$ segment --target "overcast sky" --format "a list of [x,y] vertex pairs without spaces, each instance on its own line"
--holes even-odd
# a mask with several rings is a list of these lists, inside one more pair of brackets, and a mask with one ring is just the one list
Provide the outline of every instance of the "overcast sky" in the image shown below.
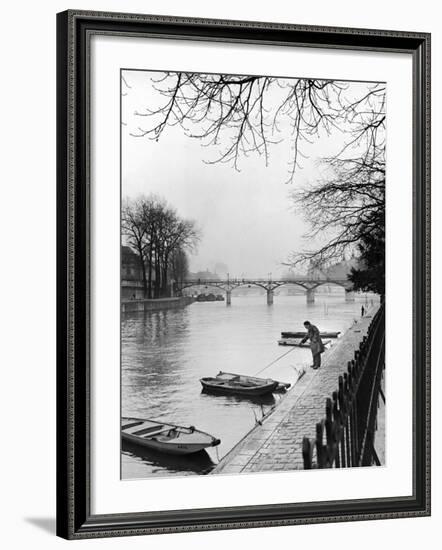
[[300,214],[295,214],[288,194],[294,189],[314,181],[319,177],[321,168],[316,161],[331,152],[342,137],[323,138],[312,145],[303,147],[310,157],[302,161],[303,168],[299,171],[293,183],[287,184],[289,151],[288,139],[272,147],[268,167],[263,157],[255,155],[240,159],[240,173],[229,164],[207,164],[203,161],[213,159],[218,151],[202,146],[200,140],[187,137],[179,126],[166,128],[158,142],[146,138],[137,138],[130,135],[147,126],[146,118],[133,115],[135,111],[142,112],[147,108],[156,108],[162,100],[152,86],[152,76],[159,76],[149,71],[124,71],[124,79],[130,87],[123,85],[122,109],[122,198],[154,193],[166,199],[182,217],[195,220],[203,235],[196,253],[190,256],[190,271],[211,269],[217,261],[227,264],[231,277],[266,277],[271,272],[274,277],[287,269],[281,265],[291,252],[307,248],[302,238],[309,228]]

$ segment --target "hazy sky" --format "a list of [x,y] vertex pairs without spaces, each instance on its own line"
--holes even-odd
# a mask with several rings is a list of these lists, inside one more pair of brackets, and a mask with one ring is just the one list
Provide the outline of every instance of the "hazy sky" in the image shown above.
[[138,127],[145,128],[148,124],[145,118],[134,115],[135,111],[142,112],[147,108],[155,108],[161,99],[152,87],[152,77],[159,75],[146,71],[124,71],[124,78],[130,88],[123,86],[122,111],[122,197],[134,197],[153,193],[165,198],[182,217],[195,220],[202,233],[202,238],[196,253],[190,256],[190,271],[211,269],[217,261],[227,264],[231,277],[266,277],[270,272],[275,276],[287,269],[281,265],[292,251],[308,248],[302,237],[309,228],[300,214],[295,214],[288,195],[294,189],[317,179],[321,169],[316,160],[332,152],[342,137],[324,138],[304,148],[310,157],[302,161],[303,169],[298,172],[294,182],[287,185],[289,150],[287,139],[271,148],[269,165],[266,167],[264,158],[256,154],[240,160],[238,173],[230,164],[207,164],[203,161],[213,159],[219,151],[201,145],[201,140],[186,137],[179,126],[167,127],[158,142],[149,139],[132,137],[129,133],[138,133]]

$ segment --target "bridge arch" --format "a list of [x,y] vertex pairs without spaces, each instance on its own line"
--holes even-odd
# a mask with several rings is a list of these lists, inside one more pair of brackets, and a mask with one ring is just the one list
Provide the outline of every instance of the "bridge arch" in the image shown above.
[[198,282],[186,283],[182,285],[177,285],[177,290],[182,291],[189,288],[193,288],[200,287],[217,289],[226,290],[226,285],[224,284],[220,281],[220,283],[219,284],[213,283]]
[[317,283],[314,288],[317,288],[321,286],[338,286],[345,289],[346,290],[350,288],[351,288],[351,282],[347,283],[342,281],[330,281],[325,280],[321,281],[318,281],[318,285]]
[[346,301],[354,301],[354,295],[351,282],[346,279],[313,279],[306,277],[302,277],[295,279],[257,279],[250,278],[218,280],[209,279],[189,280],[180,283],[176,283],[174,289],[179,292],[189,288],[203,287],[221,290],[226,293],[226,304],[230,306],[232,291],[241,287],[252,287],[261,288],[267,292],[267,302],[269,305],[273,304],[273,295],[275,290],[280,287],[289,285],[301,287],[305,291],[308,304],[314,302],[315,289],[323,285],[342,287],[345,291],[345,295]]
[[284,286],[296,286],[300,287],[305,290],[309,290],[310,287],[305,284],[301,282],[295,281],[284,281],[282,282],[275,282],[274,285],[274,289]]

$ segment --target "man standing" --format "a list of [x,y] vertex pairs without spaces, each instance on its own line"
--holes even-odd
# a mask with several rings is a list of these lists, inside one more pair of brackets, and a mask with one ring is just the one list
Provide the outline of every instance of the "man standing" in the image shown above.
[[301,344],[305,342],[309,339],[310,341],[310,348],[312,353],[313,359],[313,363],[312,368],[315,369],[319,368],[321,364],[321,353],[324,353],[325,348],[320,336],[319,329],[308,321],[304,321],[304,325],[307,331],[306,336],[302,339]]

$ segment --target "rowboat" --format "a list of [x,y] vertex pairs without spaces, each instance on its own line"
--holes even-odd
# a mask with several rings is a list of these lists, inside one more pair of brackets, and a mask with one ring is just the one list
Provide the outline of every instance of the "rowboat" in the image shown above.
[[[284,338],[277,341],[279,345],[287,346],[291,346],[305,348],[310,348],[310,343],[306,342],[302,343],[302,340],[298,338]],[[324,346],[330,343],[332,341],[330,340],[324,340],[323,343]]]
[[[302,338],[306,337],[307,333],[305,332],[298,332],[294,331],[296,332],[281,332],[281,338]],[[322,338],[338,338],[340,331],[335,331],[337,332],[320,332],[321,339]]]
[[279,383],[277,381],[270,379],[263,379],[241,375],[226,373],[226,376],[208,377],[201,378],[200,381],[205,391],[213,393],[231,394],[254,397],[264,395],[271,393],[277,389]]
[[[211,471],[214,467],[214,463],[210,455],[211,449],[204,449],[195,453],[184,455],[177,455],[154,450],[129,441],[125,439],[121,441],[121,449],[125,456],[129,455],[141,461],[156,469],[158,466],[162,471],[169,470],[174,472],[179,471],[183,473],[187,472],[191,472],[199,474],[205,474]],[[214,453],[214,458],[218,455]]]
[[[234,380],[239,378],[246,379],[255,383],[259,383],[263,384],[271,379],[267,379],[245,375],[241,375],[236,373],[228,373],[220,370],[216,377],[217,379],[226,380]],[[277,392],[283,392],[290,388],[291,384],[284,382],[276,381],[278,386],[272,391]]]
[[151,449],[169,454],[180,455],[184,455],[198,452],[208,447],[213,447],[220,444],[220,440],[209,434],[199,430],[192,426],[187,427],[146,419],[122,417],[121,429],[122,439],[142,446]]

